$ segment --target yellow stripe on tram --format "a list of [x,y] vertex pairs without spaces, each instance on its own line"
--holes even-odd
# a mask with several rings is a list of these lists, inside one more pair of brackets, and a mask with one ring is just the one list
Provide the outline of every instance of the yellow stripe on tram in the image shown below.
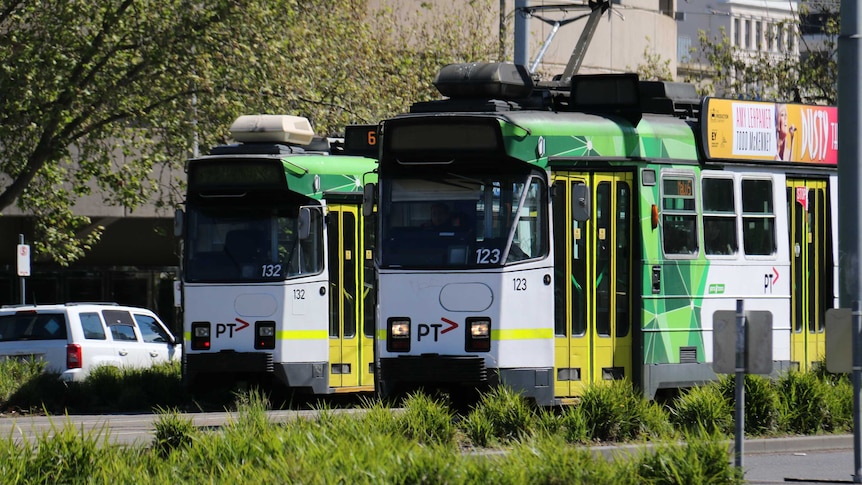
[[499,329],[491,331],[491,340],[518,340],[541,339],[550,339],[554,337],[553,329],[547,328],[542,328],[540,329],[519,329],[503,330]]
[[276,333],[276,338],[279,340],[321,340],[328,339],[329,335],[327,330],[281,330]]

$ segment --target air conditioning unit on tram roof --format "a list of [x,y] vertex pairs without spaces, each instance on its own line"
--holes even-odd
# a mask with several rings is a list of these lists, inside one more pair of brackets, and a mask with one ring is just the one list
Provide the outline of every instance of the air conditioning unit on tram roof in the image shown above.
[[260,115],[244,115],[237,118],[230,127],[231,136],[238,142],[249,143],[267,142],[272,143],[284,143],[303,146],[311,143],[315,136],[314,132],[308,119],[300,116],[258,114]]

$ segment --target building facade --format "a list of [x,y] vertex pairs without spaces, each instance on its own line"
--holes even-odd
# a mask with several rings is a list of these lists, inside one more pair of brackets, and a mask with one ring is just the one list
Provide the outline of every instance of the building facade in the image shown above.
[[712,68],[702,52],[699,39],[702,31],[712,41],[718,43],[725,37],[733,48],[738,49],[742,55],[756,55],[765,54],[778,57],[798,57],[800,53],[799,33],[796,23],[799,5],[795,0],[683,0],[677,2],[677,29],[678,43],[676,55],[678,66],[677,74],[680,79],[709,80],[712,76]]

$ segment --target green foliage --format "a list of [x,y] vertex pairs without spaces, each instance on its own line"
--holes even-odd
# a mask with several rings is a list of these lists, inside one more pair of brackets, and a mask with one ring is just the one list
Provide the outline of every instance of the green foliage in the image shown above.
[[38,377],[43,373],[46,364],[44,360],[28,359],[24,360],[10,359],[2,359],[0,362],[0,405],[10,400],[11,396],[17,391],[21,383],[27,382]]
[[643,53],[643,62],[633,69],[627,65],[628,70],[636,72],[641,80],[658,81],[673,81],[675,77],[670,67],[671,60],[663,58],[653,47],[650,38],[646,36],[646,40]]
[[851,379],[845,374],[836,379],[833,374],[832,378],[824,380],[827,387],[826,405],[832,422],[833,432],[852,432],[854,424],[853,413],[854,392]]
[[8,390],[0,398],[0,409],[13,408],[61,414],[67,412],[75,413],[149,411],[157,407],[189,405],[189,397],[182,387],[179,362],[161,363],[145,369],[120,369],[110,366],[96,367],[83,382],[60,382],[58,374],[37,372],[39,365],[28,366],[10,361],[0,363],[0,381]]
[[[47,3],[12,2],[0,14],[0,83],[5,93],[0,99],[0,136],[4,148],[0,173],[11,181],[0,188],[0,212],[13,204],[34,216],[33,255],[69,265],[97,242],[104,228],[72,210],[77,197],[88,195],[103,199],[105,204],[133,210],[150,201],[168,213],[181,201],[182,181],[173,179],[197,145],[203,150],[227,140],[227,128],[239,114],[262,112],[290,113],[309,117],[320,134],[336,134],[346,123],[371,123],[406,110],[411,102],[437,97],[431,85],[432,76],[444,63],[491,59],[497,42],[484,26],[496,25],[498,1],[471,0],[458,16],[449,15],[444,6],[397,1],[397,9],[372,10],[366,0],[324,0],[303,3],[292,0],[206,0],[191,4],[184,0],[154,2],[58,0]],[[419,18],[420,10],[427,22],[403,22],[402,18]]]
[[541,439],[531,439],[515,445],[505,458],[507,466],[505,477],[513,484],[531,483],[538,484],[567,484],[612,485],[645,483],[637,479],[635,467],[626,460],[612,461],[594,457],[588,447],[572,446],[557,435]]
[[704,432],[708,434],[720,434],[729,435],[733,433],[734,426],[731,403],[720,393],[719,387],[709,384],[701,386],[692,387],[674,401],[670,414],[670,420],[677,428],[691,432]]
[[776,383],[777,392],[781,405],[780,409],[781,415],[780,421],[784,431],[794,434],[816,434],[822,431],[831,431],[834,427],[827,403],[828,388],[827,384],[812,372],[800,372],[792,371],[782,376]]
[[398,422],[406,438],[414,440],[420,443],[431,444],[451,444],[454,438],[455,430],[453,423],[453,417],[447,402],[433,399],[422,393],[417,392],[408,396],[404,402],[405,412],[398,417]]
[[654,452],[642,454],[636,466],[640,483],[684,485],[697,483],[710,484],[739,484],[744,483],[741,470],[728,466],[728,449],[721,435],[706,437],[701,436],[687,436],[684,445],[661,445]]
[[[775,432],[778,428],[780,413],[780,403],[778,393],[770,380],[763,376],[746,374],[744,380],[744,397],[745,415],[744,430],[747,435],[762,435]],[[734,409],[733,415],[735,419],[735,375],[728,374],[721,377],[718,384],[722,395]]]
[[483,395],[475,407],[462,422],[462,426],[474,445],[482,447],[497,443],[507,443],[531,435],[533,424],[536,419],[534,409],[526,399],[518,393],[504,386],[498,386]]
[[591,439],[599,441],[627,441],[651,435],[658,436],[667,435],[670,431],[668,417],[658,405],[647,401],[642,394],[636,392],[628,381],[610,381],[587,387],[575,412],[582,414],[584,423]]
[[51,432],[47,431],[39,437],[35,452],[26,463],[26,474],[31,483],[80,483],[97,466],[99,461],[103,459],[100,448],[107,446],[108,434],[103,430],[97,430],[81,435],[73,425],[67,423],[62,426],[53,426]]
[[586,414],[580,406],[572,406],[565,409],[561,417],[561,426],[563,435],[566,441],[570,443],[581,443],[585,444],[592,441],[591,419]]
[[196,429],[191,419],[186,417],[182,417],[176,409],[170,409],[158,408],[158,418],[154,424],[155,430],[155,434],[152,446],[158,455],[164,457],[170,454],[174,450],[190,446],[195,436]]
[[[776,23],[767,35],[772,38],[766,42],[777,42],[777,32],[796,32],[791,37],[792,42],[800,46],[800,54],[796,55],[793,51],[773,52],[746,49],[732,45],[725,29],[715,32],[700,31],[699,38],[701,57],[693,61],[708,67],[709,85],[702,87],[706,93],[715,93],[724,97],[737,97],[783,101],[791,101],[798,96],[802,102],[822,104],[837,105],[837,80],[838,76],[837,49],[840,30],[837,3],[818,2],[803,0],[800,4],[796,17],[790,21]],[[823,12],[823,34],[809,44],[799,33],[803,16],[815,12]]]

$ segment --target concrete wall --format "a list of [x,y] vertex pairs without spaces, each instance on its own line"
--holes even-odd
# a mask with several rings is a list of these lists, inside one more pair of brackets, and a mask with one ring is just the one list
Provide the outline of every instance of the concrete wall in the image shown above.
[[[646,48],[670,61],[671,73],[676,71],[676,25],[672,14],[677,0],[618,0],[613,0],[611,9],[603,15],[582,64],[581,73],[612,72],[627,72],[636,70],[644,61],[643,53]],[[548,20],[548,22],[533,17],[528,20],[530,65],[533,62],[552,30],[554,19],[561,22],[590,13],[585,1],[561,2],[557,0],[529,0],[526,5],[530,7],[570,4],[575,6],[565,11],[536,10],[536,14]],[[567,63],[586,22],[586,18],[566,24],[560,27],[536,71],[550,76],[561,72]],[[381,7],[390,8],[397,12],[408,12],[399,16],[406,21],[428,22],[429,9],[422,9],[421,4],[429,4],[435,12],[445,11],[455,16],[468,3],[461,0],[370,0],[369,7],[371,11]],[[494,13],[489,20],[488,32],[499,39],[500,23],[504,18],[507,47],[505,60],[512,61],[513,24],[515,0],[502,0],[496,3]]]

